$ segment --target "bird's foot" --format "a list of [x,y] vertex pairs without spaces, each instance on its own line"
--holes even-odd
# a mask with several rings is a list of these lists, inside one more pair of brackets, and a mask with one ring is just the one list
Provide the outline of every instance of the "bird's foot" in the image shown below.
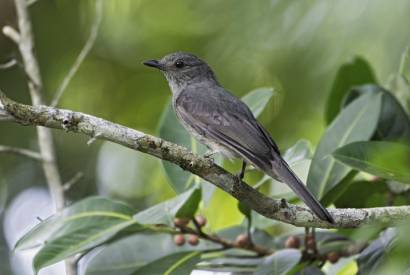
[[283,198],[280,200],[280,204],[282,208],[289,208],[289,204],[285,198]]
[[238,183],[240,183],[243,179],[245,175],[246,165],[247,167],[247,165],[245,161],[243,161],[241,171],[239,173],[235,174],[235,176],[237,180]]
[[237,183],[241,183],[244,177],[243,173],[239,172],[235,174],[234,175],[235,180]]

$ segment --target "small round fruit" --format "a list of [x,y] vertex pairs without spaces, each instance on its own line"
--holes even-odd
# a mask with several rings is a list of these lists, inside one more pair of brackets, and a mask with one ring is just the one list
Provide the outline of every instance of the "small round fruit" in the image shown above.
[[185,238],[183,234],[176,234],[174,237],[174,242],[177,246],[181,246],[185,244]]
[[235,241],[235,244],[241,247],[243,247],[249,244],[249,237],[245,234],[241,234],[239,235],[238,235]]
[[298,237],[294,236],[289,236],[285,242],[285,247],[288,248],[299,248],[300,246],[300,239]]
[[197,235],[191,234],[188,237],[188,243],[193,246],[195,246],[199,244],[199,239]]
[[327,260],[334,264],[334,263],[338,262],[338,261],[340,257],[339,253],[335,251],[331,251],[333,252],[329,252],[327,255]]
[[183,218],[175,218],[174,221],[175,226],[178,227],[183,227],[188,225],[189,221],[189,219]]
[[314,240],[307,240],[306,247],[308,250],[315,250],[316,245]]
[[200,215],[199,215],[195,217],[195,219],[199,226],[201,227],[205,226],[207,222],[206,218]]

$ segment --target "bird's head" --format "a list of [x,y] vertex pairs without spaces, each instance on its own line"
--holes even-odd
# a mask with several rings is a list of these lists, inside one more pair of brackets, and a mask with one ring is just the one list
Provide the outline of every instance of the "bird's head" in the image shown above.
[[209,81],[216,82],[215,77],[211,69],[206,62],[203,61],[199,58],[192,54],[181,52],[175,52],[165,56],[159,60],[150,60],[143,62],[144,65],[156,68],[162,71],[167,79],[172,91],[175,92],[175,90],[180,89],[185,86],[194,83],[205,81]]

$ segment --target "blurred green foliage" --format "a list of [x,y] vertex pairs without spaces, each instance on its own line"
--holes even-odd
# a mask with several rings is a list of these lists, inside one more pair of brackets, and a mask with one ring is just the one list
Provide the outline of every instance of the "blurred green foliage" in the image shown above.
[[[343,96],[352,85],[376,82],[393,93],[409,115],[410,89],[406,77],[410,75],[409,66],[400,66],[400,58],[406,46],[410,44],[409,22],[410,4],[407,0],[345,1],[222,1],[104,0],[104,13],[99,35],[93,49],[68,87],[59,106],[96,115],[158,136],[161,115],[167,118],[165,111],[169,105],[170,93],[164,78],[141,65],[142,60],[160,57],[167,53],[179,50],[192,52],[206,60],[214,69],[221,83],[235,94],[241,96],[258,87],[273,87],[277,94],[268,104],[259,119],[269,130],[283,152],[302,137],[317,145],[329,119],[329,106],[333,106],[333,117],[340,111]],[[123,200],[139,210],[176,195],[168,183],[170,178],[158,160],[108,143],[97,143],[87,146],[85,138],[67,133],[54,132],[60,169],[64,180],[68,180],[80,170],[86,176],[66,193],[72,202],[96,193]],[[94,2],[90,0],[39,0],[30,8],[37,53],[43,77],[45,97],[49,102],[86,40],[94,14]],[[30,185],[45,186],[41,166],[36,162],[9,155],[0,155],[0,209]],[[198,210],[208,217],[209,227],[215,230],[240,224],[244,217],[237,208],[237,201],[219,190],[211,190],[212,196]],[[0,144],[37,149],[35,129],[0,122]],[[29,103],[24,73],[19,65],[0,72],[0,88],[12,98],[19,101]],[[370,72],[363,72],[365,80],[339,77],[340,84],[333,81],[342,64],[346,68],[359,62],[371,64]],[[334,204],[348,207],[363,206],[381,206],[389,181],[370,194],[372,198],[359,204],[350,204],[344,195]],[[16,24],[12,0],[1,0],[0,5],[0,25]],[[0,34],[0,64],[14,58],[19,59],[15,46]],[[287,227],[257,216],[253,224],[265,225],[271,233],[293,232]],[[0,274],[9,273],[8,250],[0,237]],[[369,181],[362,182],[353,189],[344,194],[356,194],[368,189]],[[253,184],[263,179],[259,173],[252,173],[245,178]],[[303,169],[307,174],[311,157],[303,157]],[[284,194],[281,190],[269,190],[271,195]],[[237,169],[237,163],[227,163],[228,169]],[[387,266],[395,266],[394,259],[389,261]],[[408,251],[404,244],[400,251]],[[181,180],[180,185],[185,185],[187,180]],[[407,226],[399,228],[406,233]],[[354,185],[349,181],[345,188]],[[331,98],[332,92],[339,95]]]

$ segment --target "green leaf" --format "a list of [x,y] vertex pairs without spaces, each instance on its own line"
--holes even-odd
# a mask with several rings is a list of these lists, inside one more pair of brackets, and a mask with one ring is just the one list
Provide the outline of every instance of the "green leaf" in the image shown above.
[[249,220],[251,219],[251,213],[252,209],[245,203],[240,201],[238,201],[238,208],[243,215]]
[[373,141],[371,142],[357,142],[349,144],[336,150],[333,155],[336,159],[344,164],[354,168],[380,177],[405,183],[410,183],[410,147],[404,144],[398,143],[378,141]]
[[237,200],[219,188],[215,190],[215,191],[207,207],[203,209],[203,213],[207,218],[209,226],[214,230],[216,230],[241,223],[243,220],[243,216],[240,212],[237,207]]
[[63,217],[59,215],[55,215],[48,218],[42,221],[30,230],[18,240],[15,246],[15,251],[19,251],[34,248],[43,245],[49,237],[61,227],[63,223]]
[[304,268],[297,273],[299,275],[325,275],[325,274],[321,269],[316,266],[311,265]]
[[194,252],[181,252],[168,255],[151,263],[150,263],[135,272],[131,274],[135,275],[157,274],[170,275],[190,275],[194,269],[196,265],[200,260],[201,252],[196,251]]
[[283,156],[287,163],[291,166],[296,163],[303,160],[310,159],[311,159],[313,155],[310,142],[308,140],[302,139],[298,141],[293,145],[293,146],[286,150]]
[[[177,118],[170,102],[166,108],[163,114],[160,122],[159,131],[159,136],[163,139],[177,144],[185,147],[192,150],[192,138],[182,126],[177,119]],[[191,181],[192,183],[193,178],[192,174],[185,171],[177,165],[171,163],[166,161],[161,161],[162,165],[169,180],[169,183],[175,191],[177,193],[181,193],[188,189]],[[203,147],[203,148],[198,151],[206,151],[203,145],[198,144],[198,147]]]
[[201,189],[197,188],[194,188],[192,193],[178,210],[175,215],[176,217],[185,218],[192,218],[196,212],[198,208],[199,204],[201,200]]
[[376,127],[379,116],[381,105],[381,94],[367,94],[362,96],[350,104],[345,108],[341,112],[328,128],[322,137],[318,145],[311,164],[307,182],[307,186],[317,198],[321,199],[328,192],[332,189],[348,174],[351,169],[337,162],[332,158],[331,153],[336,149],[354,141],[366,140],[370,139],[373,134]]
[[393,245],[396,238],[397,233],[396,229],[392,228],[388,228],[380,234],[380,237],[374,241],[360,253],[357,259],[359,270],[359,274],[376,274],[377,269],[383,262],[386,255]]
[[157,160],[153,157],[146,154],[142,154],[130,149],[111,142],[104,142],[99,151],[97,165],[97,178],[99,190],[101,193],[112,197],[127,199],[130,201],[135,201],[139,198],[146,196],[150,192],[152,192],[152,186],[146,183],[151,182],[156,175],[156,169],[159,169]]
[[42,221],[26,233],[23,237],[19,239],[15,246],[16,251],[28,249],[42,245],[56,232],[60,230],[60,228],[64,226],[65,222],[75,220],[82,220],[80,219],[74,219],[73,217],[85,218],[94,216],[91,214],[104,215],[104,214],[111,215],[119,215],[123,218],[132,216],[134,210],[122,203],[99,197],[89,197],[70,206],[64,209],[63,213],[58,213]]
[[153,206],[134,215],[134,219],[140,224],[162,224],[173,225],[173,219],[176,217],[192,218],[197,210],[199,203],[201,199],[201,189],[195,187],[171,199]]
[[[311,159],[313,155],[310,142],[304,139],[299,139],[294,145],[289,148],[284,152],[283,157],[293,170],[303,182],[306,182],[307,176],[311,162]],[[270,183],[270,196],[280,199],[284,198],[289,201],[298,200],[296,196],[291,190],[281,183],[270,177],[265,175],[254,187],[260,188],[263,184]],[[269,223],[273,223],[270,220]]]
[[290,270],[298,264],[302,256],[300,251],[296,249],[283,249],[276,252],[271,256],[266,257],[262,264],[258,267],[254,274],[257,275],[268,275],[272,274],[279,275],[287,274]]
[[359,172],[355,170],[351,170],[335,187],[325,194],[321,200],[321,202],[325,205],[329,205],[336,201],[336,200],[346,192],[353,182],[353,180],[358,173]]
[[179,246],[175,245],[172,235],[168,234],[139,233],[125,238],[106,246],[91,259],[86,268],[86,275],[107,275],[130,274],[151,263],[168,255],[172,255],[176,253],[202,251],[204,250],[218,248],[219,246],[202,240],[196,247],[186,244]]
[[355,57],[352,61],[345,64],[340,67],[336,75],[336,77],[330,92],[328,98],[326,105],[325,117],[327,124],[330,124],[340,111],[342,107],[342,100],[349,91],[352,86],[369,83],[377,83],[373,72],[370,66],[366,60],[360,57]]
[[400,75],[394,75],[394,76],[390,78],[387,85],[387,89],[392,92],[392,93],[399,102],[406,112],[409,117],[410,115],[410,84],[406,78]]
[[394,96],[388,91],[377,85],[362,85],[364,86],[355,87],[345,99],[345,105],[348,104],[359,96],[370,93],[382,95],[382,104],[376,133],[373,139],[380,140],[388,140],[395,141],[399,140],[409,142],[410,140],[410,120],[403,108]]
[[259,264],[264,260],[251,254],[247,251],[230,249],[229,252],[231,253],[221,253],[216,257],[212,259],[207,259],[206,263],[201,265],[207,270],[214,272],[217,274],[223,273],[224,274],[254,274],[250,271],[254,271]]
[[271,98],[274,94],[274,89],[271,87],[263,87],[253,90],[243,97],[242,96],[242,101],[246,103],[256,118],[257,117],[263,112],[263,111]]
[[110,239],[123,229],[137,224],[132,217],[133,210],[124,204],[107,199],[96,197],[92,197],[79,202],[64,210],[62,214],[57,214],[32,230],[19,242],[18,246],[24,246],[24,243],[31,242],[29,238],[38,236],[41,231],[52,228],[52,232],[46,240],[45,244],[36,255],[33,262],[34,269],[38,272],[41,268],[55,263],[76,254],[95,247]]
[[334,264],[328,265],[325,270],[326,270],[326,274],[343,275],[347,275],[358,274],[358,266],[356,261],[356,257],[355,255],[353,256],[349,256],[340,258],[338,262]]
[[[334,203],[337,208],[363,208],[383,206],[386,204],[386,193],[388,190],[385,184],[379,182],[361,181],[355,181],[351,183],[345,192],[336,199]],[[364,193],[367,196],[363,196]]]

